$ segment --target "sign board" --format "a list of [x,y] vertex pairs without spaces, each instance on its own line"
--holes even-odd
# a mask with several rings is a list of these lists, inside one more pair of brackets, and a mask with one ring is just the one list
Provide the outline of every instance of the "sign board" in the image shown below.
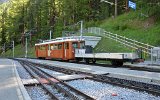
[[134,9],[136,9],[136,3],[129,1],[129,2],[128,6]]

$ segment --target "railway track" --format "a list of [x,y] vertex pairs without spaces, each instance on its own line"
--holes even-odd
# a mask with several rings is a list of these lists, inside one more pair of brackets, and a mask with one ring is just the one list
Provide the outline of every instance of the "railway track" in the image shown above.
[[[160,69],[149,68],[143,67],[139,67],[127,65],[119,66],[118,67],[116,66],[111,65],[107,64],[95,64],[93,65],[104,67],[117,68],[128,68],[130,70],[145,71],[150,72],[160,72]],[[91,63],[90,65],[92,65]],[[84,63],[83,62],[83,64],[84,64]]]
[[[160,69],[149,68],[143,67],[139,67],[127,65],[119,66],[115,66],[110,64],[106,64],[94,63],[96,64],[90,63],[86,64],[85,62],[69,62],[72,63],[80,64],[91,65],[103,67],[116,68],[127,68],[131,70],[143,71],[152,72],[158,72],[159,74],[160,70]],[[38,58],[28,58],[31,59],[36,59]],[[39,60],[41,60],[41,59],[37,59]],[[64,61],[59,61],[62,62]],[[48,60],[48,59],[47,58],[47,60]],[[51,59],[51,61],[52,61],[52,60]]]
[[[28,72],[35,78],[36,78],[46,91],[50,94],[52,99],[56,100],[60,100],[60,99],[62,100],[62,98],[68,100],[93,100],[95,99],[91,97],[76,89],[64,82],[50,75],[39,68],[34,64],[22,61],[19,61]],[[49,83],[50,85],[51,83],[52,89],[52,90],[47,87],[47,85],[41,82],[41,78],[45,78]],[[56,79],[56,84],[55,82]],[[54,78],[54,82],[53,80]],[[62,95],[59,95],[60,94]]]
[[145,71],[150,72],[160,72],[160,69],[149,68],[143,67],[139,67],[127,65],[120,66],[116,66],[109,64],[103,64],[97,63],[93,64],[93,63],[86,64],[85,62],[81,62],[77,63],[78,62],[74,62],[72,63],[80,64],[91,65],[103,67],[116,68],[128,68],[130,70]]
[[63,73],[68,74],[80,74],[89,75],[93,77],[88,79],[99,81],[116,85],[123,87],[125,87],[133,89],[140,91],[145,91],[151,94],[153,94],[159,96],[160,96],[160,85],[149,84],[141,82],[139,82],[128,80],[116,78],[110,77],[105,74],[106,75],[100,75],[88,73],[83,72],[79,71],[77,71],[69,69],[62,68],[58,67],[52,66],[41,64],[39,64],[35,63],[22,60],[18,60],[18,61],[32,64],[32,66],[35,66],[48,69]]

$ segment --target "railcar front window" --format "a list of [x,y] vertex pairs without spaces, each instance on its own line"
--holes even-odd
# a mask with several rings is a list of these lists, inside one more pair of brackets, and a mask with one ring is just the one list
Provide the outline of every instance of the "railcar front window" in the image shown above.
[[78,48],[78,43],[77,42],[73,42],[72,44],[73,48]]
[[85,45],[85,43],[84,42],[80,42],[80,49],[83,49]]
[[40,48],[40,50],[45,50],[47,48],[45,46],[41,45]]

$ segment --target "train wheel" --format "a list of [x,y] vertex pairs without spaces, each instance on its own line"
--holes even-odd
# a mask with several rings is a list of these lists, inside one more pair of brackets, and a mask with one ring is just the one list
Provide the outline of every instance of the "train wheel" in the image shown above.
[[89,59],[85,59],[85,63],[89,64]]
[[94,60],[93,58],[92,63],[95,64],[96,62],[95,58]]
[[117,62],[113,60],[112,62],[111,60],[111,64],[114,66],[118,65],[115,63]]
[[123,66],[123,61],[113,61],[115,60],[111,61],[112,65],[115,66]]
[[76,63],[79,63],[80,60],[77,58],[76,59]]
[[123,66],[123,61],[118,61],[117,64],[119,66]]

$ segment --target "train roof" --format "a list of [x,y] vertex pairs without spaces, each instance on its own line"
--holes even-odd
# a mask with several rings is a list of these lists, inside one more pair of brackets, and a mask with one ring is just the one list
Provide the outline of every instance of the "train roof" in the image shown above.
[[83,37],[77,36],[76,37],[72,36],[73,37],[62,37],[54,39],[49,40],[45,40],[41,43],[36,43],[35,46],[39,45],[43,45],[48,44],[61,42],[72,41],[84,41]]

